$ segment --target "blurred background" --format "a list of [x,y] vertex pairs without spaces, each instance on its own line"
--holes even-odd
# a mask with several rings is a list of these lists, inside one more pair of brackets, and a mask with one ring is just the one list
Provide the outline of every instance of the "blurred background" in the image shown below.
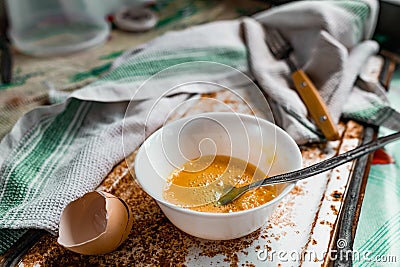
[[[113,26],[126,30],[137,31],[148,30],[155,26],[157,22],[151,19],[153,12],[146,12],[146,8],[153,7],[151,11],[163,11],[156,8],[172,4],[181,1],[149,0],[116,0],[112,1],[96,0],[42,0],[38,1],[22,0],[0,0],[0,13],[1,47],[4,52],[4,41],[11,42],[19,51],[30,55],[39,56],[55,55],[77,51],[98,45],[104,42],[109,34],[110,21]],[[380,0],[380,15],[374,38],[380,43],[382,48],[397,52],[400,41],[400,34],[396,27],[399,23],[400,0]],[[263,1],[259,0],[259,4],[272,5],[278,5],[290,2],[290,0],[275,0]],[[179,4],[175,6],[178,12],[184,13],[186,9],[180,9]],[[207,5],[215,5],[215,1],[202,1]],[[193,6],[195,1],[186,1],[188,7]],[[136,20],[134,25],[131,20]],[[253,1],[241,1],[245,2],[255,2]]]

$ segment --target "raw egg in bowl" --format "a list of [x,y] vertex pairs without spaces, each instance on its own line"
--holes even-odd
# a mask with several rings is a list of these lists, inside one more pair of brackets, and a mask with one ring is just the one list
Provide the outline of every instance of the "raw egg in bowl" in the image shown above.
[[262,179],[266,176],[271,176],[301,168],[302,158],[298,146],[287,133],[272,123],[258,117],[243,114],[223,112],[212,112],[183,118],[169,123],[151,135],[143,144],[137,154],[134,167],[137,180],[143,189],[155,200],[169,220],[177,227],[188,234],[205,239],[218,240],[227,240],[244,236],[260,228],[272,214],[279,203],[294,187],[294,183],[268,186],[252,190],[231,203],[224,206],[217,205],[217,200],[233,186],[239,186]]

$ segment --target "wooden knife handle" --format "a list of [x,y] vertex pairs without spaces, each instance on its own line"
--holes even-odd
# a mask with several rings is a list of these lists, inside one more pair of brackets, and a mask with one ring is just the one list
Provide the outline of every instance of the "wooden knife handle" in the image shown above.
[[314,85],[308,77],[303,70],[299,69],[292,73],[292,78],[297,91],[303,101],[307,107],[308,111],[315,123],[322,132],[327,139],[332,141],[340,138],[336,124],[334,123],[324,102],[319,93]]

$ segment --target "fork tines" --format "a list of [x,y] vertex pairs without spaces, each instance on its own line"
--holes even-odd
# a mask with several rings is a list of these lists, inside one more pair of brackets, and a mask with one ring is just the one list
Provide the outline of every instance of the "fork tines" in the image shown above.
[[280,32],[275,28],[269,27],[265,27],[265,40],[271,51],[274,55],[279,60],[288,58],[293,49],[290,44],[286,41]]

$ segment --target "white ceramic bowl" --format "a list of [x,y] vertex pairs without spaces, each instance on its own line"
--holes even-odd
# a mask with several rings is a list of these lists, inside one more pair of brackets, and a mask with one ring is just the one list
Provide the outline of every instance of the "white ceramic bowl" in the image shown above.
[[244,236],[261,227],[268,219],[284,196],[292,190],[294,183],[286,184],[279,187],[280,194],[269,202],[255,208],[238,212],[226,213],[209,213],[195,211],[172,204],[163,199],[163,190],[166,179],[176,167],[182,166],[186,162],[199,156],[212,154],[229,155],[252,163],[270,176],[298,169],[302,167],[302,159],[300,151],[297,145],[289,135],[277,126],[265,120],[252,116],[234,113],[216,113],[205,113],[177,120],[167,124],[149,137],[139,150],[135,160],[135,171],[137,179],[143,189],[154,198],[164,213],[175,226],[188,234],[205,239],[220,240],[227,240]]

